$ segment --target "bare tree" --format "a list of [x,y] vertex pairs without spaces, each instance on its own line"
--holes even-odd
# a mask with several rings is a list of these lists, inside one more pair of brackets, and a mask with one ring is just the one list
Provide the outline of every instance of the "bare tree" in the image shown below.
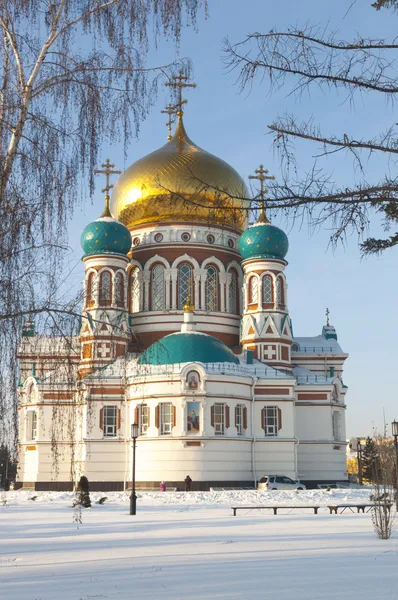
[[[362,240],[370,225],[369,216],[375,213],[381,217],[386,233],[398,223],[398,179],[395,174],[398,155],[398,137],[395,123],[375,137],[358,139],[346,132],[334,133],[314,123],[311,118],[301,123],[294,114],[279,117],[268,126],[274,143],[281,156],[283,179],[280,184],[269,183],[270,199],[267,203],[269,209],[283,209],[288,216],[301,217],[306,216],[313,225],[329,222],[333,225],[332,242],[340,241],[349,231],[354,230]],[[292,93],[298,95],[316,88],[331,92],[336,89],[345,92],[351,103],[358,94],[377,93],[393,103],[398,93],[398,77],[395,65],[398,48],[397,40],[355,38],[351,41],[340,40],[336,33],[308,24],[301,28],[295,27],[280,31],[272,30],[267,33],[252,33],[239,43],[232,43],[226,39],[224,44],[225,58],[228,68],[237,71],[239,87],[247,91],[257,81],[266,81],[270,92],[277,90],[291,81],[293,85]],[[352,158],[361,176],[358,185],[336,181],[322,169],[322,159],[330,155],[343,152]],[[313,169],[303,175],[297,175],[294,141],[303,140],[319,150]],[[398,231],[382,239],[369,237],[360,243],[363,254],[377,253],[398,244]],[[364,154],[382,156],[385,160],[385,175],[376,181],[368,181],[363,166]],[[378,10],[384,8],[397,9],[397,0],[380,0],[372,5]]]
[[[177,65],[146,65],[150,38],[156,43],[160,37],[168,37],[178,43],[183,22],[194,24],[198,10],[206,5],[206,0],[111,0],[105,2],[74,0],[8,0],[0,3],[0,312],[0,440],[5,438],[5,428],[16,419],[16,386],[18,374],[15,356],[24,318],[29,314],[47,314],[47,327],[58,336],[62,323],[58,315],[80,312],[75,300],[70,307],[61,288],[68,273],[62,262],[67,246],[67,219],[86,191],[88,181],[91,195],[94,188],[92,173],[98,163],[100,144],[123,141],[125,149],[154,102],[159,79],[167,76]],[[189,61],[179,61],[178,66],[189,70]]]
[[375,502],[372,508],[372,519],[375,530],[380,539],[389,539],[396,523],[396,506],[394,501],[395,479],[395,464],[394,447],[390,440],[377,436],[375,440],[376,460],[374,460],[371,466],[372,471],[371,478],[374,490],[370,498]]

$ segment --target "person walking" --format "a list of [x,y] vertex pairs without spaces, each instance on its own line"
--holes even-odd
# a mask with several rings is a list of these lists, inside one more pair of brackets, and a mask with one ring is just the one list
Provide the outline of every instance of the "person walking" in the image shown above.
[[185,483],[185,491],[190,493],[191,489],[192,480],[189,475],[187,475],[184,481]]

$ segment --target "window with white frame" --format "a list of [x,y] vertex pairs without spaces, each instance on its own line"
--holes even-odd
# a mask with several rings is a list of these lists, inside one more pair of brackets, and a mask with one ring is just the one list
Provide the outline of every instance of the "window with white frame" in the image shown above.
[[272,287],[272,281],[270,276],[266,275],[263,279],[262,287],[263,293],[263,303],[268,303],[268,304],[273,302]]
[[206,310],[213,311],[218,311],[218,280],[217,271],[215,267],[211,266],[207,268],[207,274],[205,286],[206,298]]
[[276,282],[277,302],[278,305],[283,305],[284,303],[283,283],[283,281],[281,277],[278,277]]
[[165,306],[165,284],[164,269],[163,265],[157,264],[152,270],[152,275],[151,280],[152,290],[151,307],[153,311],[164,310]]
[[123,303],[124,301],[124,275],[120,272],[116,274],[115,279],[115,292],[116,302]]
[[99,298],[100,304],[102,303],[111,301],[111,289],[112,283],[111,274],[107,271],[103,271],[100,276],[99,293]]
[[191,298],[191,303],[193,300],[193,276],[192,267],[188,264],[184,263],[178,267],[178,309],[183,309],[189,295]]
[[117,433],[117,406],[104,406],[103,411],[103,427],[104,437],[116,437]]
[[249,304],[258,304],[258,282],[257,278],[253,276],[253,277],[250,278],[249,283]]
[[35,411],[29,411],[27,414],[27,440],[36,440],[37,436],[37,412]]
[[235,409],[235,423],[237,430],[237,434],[240,435],[244,435],[244,416],[243,418],[244,410],[244,406],[239,404],[238,404]]
[[238,286],[238,278],[236,272],[233,270],[231,270],[231,280],[229,286],[229,310],[231,314],[239,314]]
[[144,404],[143,403],[140,407],[140,435],[146,435],[147,433],[148,428],[149,424],[149,409],[148,405]]
[[224,435],[225,431],[225,405],[222,403],[214,403],[214,429],[216,435]]
[[332,415],[332,425],[333,439],[336,441],[340,440],[340,414],[338,411],[334,411]]
[[131,273],[131,313],[135,313],[139,312],[140,308],[140,289],[139,272],[139,268],[134,268]]
[[160,434],[163,435],[171,434],[173,425],[173,403],[160,403],[160,411],[159,415],[160,419]]
[[276,436],[278,432],[278,414],[276,406],[267,406],[263,408],[264,412],[264,428],[265,436]]

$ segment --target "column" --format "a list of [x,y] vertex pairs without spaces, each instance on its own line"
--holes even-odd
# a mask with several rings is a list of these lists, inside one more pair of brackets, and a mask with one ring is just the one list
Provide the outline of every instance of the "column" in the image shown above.
[[[230,287],[232,280],[232,274],[229,272],[225,274],[226,276],[226,310],[229,314],[231,312],[230,301]],[[236,292],[238,295],[239,291],[237,288]],[[236,298],[236,302],[238,302],[238,298]]]
[[164,273],[165,279],[165,310],[168,311],[170,310],[170,288],[171,274],[170,269],[165,269]]
[[201,283],[200,281],[201,287],[201,301],[200,306],[201,310],[206,310],[206,302],[205,285],[207,277],[207,270],[205,269],[200,269],[201,279]]
[[199,302],[200,294],[200,285],[201,273],[201,269],[194,268],[194,304],[195,310],[199,310],[200,308],[200,300]]
[[170,269],[170,270],[172,289],[172,304],[171,309],[176,311],[177,307],[177,297],[178,269],[174,268]]
[[151,275],[150,271],[144,271],[143,274],[144,294],[144,309],[145,311],[149,311],[149,293],[150,275]]
[[219,273],[220,291],[220,308],[221,312],[225,312],[226,308],[225,294],[226,274],[227,273],[221,272]]
[[[138,270],[135,276],[137,277],[138,284],[139,288],[138,305],[138,312],[142,312],[144,307],[144,295],[143,276],[143,272],[139,270]],[[133,297],[133,301],[134,303],[134,299]]]

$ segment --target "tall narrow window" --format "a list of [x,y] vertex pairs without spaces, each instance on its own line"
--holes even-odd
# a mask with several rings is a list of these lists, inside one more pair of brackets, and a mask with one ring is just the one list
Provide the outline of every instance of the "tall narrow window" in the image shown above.
[[140,311],[140,290],[139,271],[138,266],[132,270],[131,275],[131,312],[136,313]]
[[99,299],[100,304],[105,304],[111,302],[111,274],[107,271],[105,271],[100,274]]
[[115,285],[116,302],[119,304],[123,304],[124,302],[124,275],[120,272],[116,274]]
[[160,434],[163,435],[172,434],[173,420],[174,417],[173,412],[173,403],[160,403]]
[[235,314],[239,314],[239,308],[238,285],[238,278],[236,272],[233,270],[230,271],[231,277],[231,281],[230,281],[228,293],[229,293],[229,309],[230,313]]
[[148,428],[149,424],[149,409],[148,405],[144,404],[142,404],[140,408],[140,435],[146,435],[147,433]]
[[237,430],[237,434],[240,435],[244,435],[244,428],[243,417],[244,409],[243,405],[237,405],[235,409],[235,423]]
[[214,266],[207,267],[207,275],[205,287],[206,299],[206,310],[213,311],[218,311],[218,278],[217,271]]
[[256,277],[251,277],[249,281],[249,304],[258,304],[258,282]]
[[87,281],[86,296],[86,303],[87,305],[91,305],[94,301],[94,291],[95,273],[91,272],[88,277]]
[[117,434],[117,406],[104,406],[103,411],[103,425],[104,437],[115,437]]
[[222,403],[214,403],[214,429],[216,435],[224,435],[225,431],[225,405]]
[[266,406],[263,410],[263,423],[262,425],[264,430],[265,436],[276,436],[278,433],[278,414],[277,407],[273,406]]
[[272,281],[270,276],[266,275],[263,279],[263,303],[269,304],[273,302],[272,287]]
[[164,310],[165,306],[165,291],[164,268],[162,265],[158,264],[152,269],[151,284],[151,307],[153,311],[157,311]]
[[37,436],[37,412],[31,410],[28,414],[28,436],[27,436],[29,440],[36,440]]
[[278,277],[276,281],[277,300],[277,304],[280,305],[284,305],[284,296],[283,281],[281,277]]
[[193,302],[193,278],[192,267],[188,264],[184,263],[178,267],[178,309],[182,309],[186,303],[188,296],[191,296],[191,302]]

